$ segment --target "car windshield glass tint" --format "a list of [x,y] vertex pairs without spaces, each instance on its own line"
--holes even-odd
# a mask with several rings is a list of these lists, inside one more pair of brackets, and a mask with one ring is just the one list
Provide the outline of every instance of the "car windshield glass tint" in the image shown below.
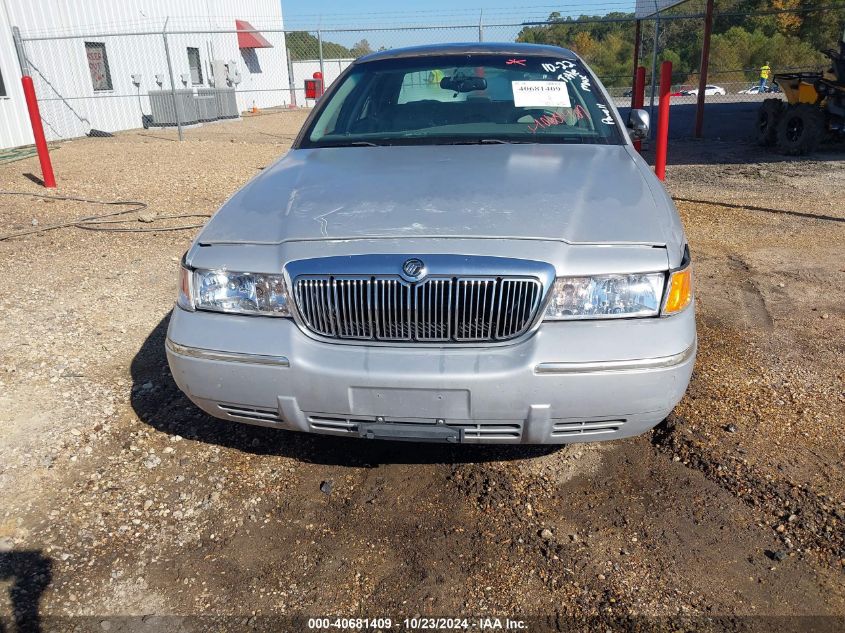
[[618,144],[623,142],[617,123],[593,76],[579,61],[558,58],[485,54],[453,56],[434,56],[383,60],[356,65],[329,95],[301,141],[301,147],[357,146],[419,144],[572,143]]

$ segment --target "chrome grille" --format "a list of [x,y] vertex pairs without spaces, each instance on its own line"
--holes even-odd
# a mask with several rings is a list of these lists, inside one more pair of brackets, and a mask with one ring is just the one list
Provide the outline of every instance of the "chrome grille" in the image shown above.
[[428,342],[494,342],[512,339],[526,331],[534,320],[542,298],[542,284],[538,279],[523,277],[432,277],[416,283],[407,282],[398,277],[376,276],[306,276],[296,277],[293,286],[296,306],[305,326],[314,333],[329,338],[359,340]]

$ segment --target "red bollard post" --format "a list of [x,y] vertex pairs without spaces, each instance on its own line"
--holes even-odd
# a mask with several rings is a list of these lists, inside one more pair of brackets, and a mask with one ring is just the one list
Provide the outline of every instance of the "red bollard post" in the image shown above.
[[56,188],[56,183],[40,115],[33,82],[31,77],[25,75],[21,79],[37,151],[42,171],[43,183],[46,188]]
[[[646,73],[645,67],[641,66],[636,69],[634,86],[632,96],[632,109],[642,109],[644,105],[645,79]],[[634,146],[638,153],[642,151],[642,140],[638,140],[634,142]]]
[[664,61],[661,66],[659,93],[658,124],[656,138],[655,173],[661,181],[665,180],[665,173],[667,153],[669,124],[670,98],[672,71],[672,63],[669,61]]

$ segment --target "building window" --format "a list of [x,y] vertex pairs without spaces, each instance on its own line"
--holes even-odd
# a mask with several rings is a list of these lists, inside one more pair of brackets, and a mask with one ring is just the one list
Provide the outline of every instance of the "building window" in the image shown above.
[[85,46],[92,83],[94,91],[112,90],[113,89],[105,47],[105,44],[100,42],[85,42]]
[[197,48],[187,47],[188,60],[190,69],[191,81],[193,85],[199,85],[203,83],[203,79],[200,55],[199,49]]

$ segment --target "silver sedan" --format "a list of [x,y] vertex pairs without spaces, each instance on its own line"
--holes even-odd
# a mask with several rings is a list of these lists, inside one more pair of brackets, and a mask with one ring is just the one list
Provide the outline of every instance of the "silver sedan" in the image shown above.
[[383,51],[357,60],[336,80],[311,114],[291,150],[227,201],[196,239],[182,261],[178,301],[169,324],[167,354],[176,383],[196,405],[217,418],[298,431],[376,439],[449,442],[545,444],[614,439],[639,434],[663,420],[685,393],[694,363],[696,340],[689,248],[673,202],[631,143],[648,132],[648,114],[635,110],[624,124],[600,81],[574,53],[557,47],[484,43]]

